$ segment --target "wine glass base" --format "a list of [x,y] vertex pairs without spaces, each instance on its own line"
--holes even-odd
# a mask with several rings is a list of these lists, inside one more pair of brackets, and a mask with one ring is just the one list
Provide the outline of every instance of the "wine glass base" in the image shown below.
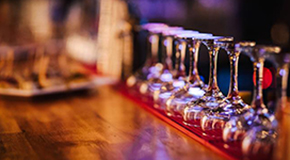
[[218,106],[218,104],[220,104],[222,100],[221,98],[218,98],[207,96],[206,95],[196,101],[191,103],[192,104],[187,104],[187,105],[184,110],[184,114],[183,117],[184,121],[188,124],[193,123],[191,122],[195,123],[196,120],[202,120],[203,116],[204,117],[207,110],[212,109]]
[[204,92],[201,88],[195,87],[191,85],[185,85],[187,86],[177,91],[167,100],[166,105],[166,111],[168,116],[177,117],[183,116],[183,114],[184,110],[188,103],[196,101],[199,98],[204,94]]
[[178,98],[177,99],[175,98],[170,98],[166,103],[166,112],[168,116],[173,117],[178,117],[182,118],[183,112],[184,109],[188,102],[195,99],[189,98],[182,99]]
[[170,91],[161,93],[158,91],[158,93],[154,93],[154,107],[157,109],[164,111],[166,110],[166,102],[170,97],[172,95],[172,91],[171,93]]

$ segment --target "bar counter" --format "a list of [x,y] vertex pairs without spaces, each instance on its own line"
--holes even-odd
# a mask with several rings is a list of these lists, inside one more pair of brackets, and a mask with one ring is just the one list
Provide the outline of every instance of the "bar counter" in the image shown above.
[[60,159],[129,159],[224,159],[222,157],[164,122],[155,117],[135,103],[124,97],[119,92],[108,86],[104,86],[89,92],[83,92],[30,99],[17,99],[3,96],[0,100],[0,159],[39,159],[43,160]]

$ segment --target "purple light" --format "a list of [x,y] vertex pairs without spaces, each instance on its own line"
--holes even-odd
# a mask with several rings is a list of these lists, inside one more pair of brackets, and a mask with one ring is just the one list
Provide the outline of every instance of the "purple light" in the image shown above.
[[155,41],[155,37],[154,39],[151,35],[149,38],[149,42],[152,43],[156,42]]
[[168,42],[168,40],[164,40],[163,44],[165,45],[163,46],[167,46]]
[[175,31],[171,33],[175,35],[186,34],[198,34],[199,32],[198,31],[190,30],[178,30],[180,31]]
[[160,79],[164,82],[169,82],[173,80],[173,77],[171,73],[163,73],[160,77]]
[[177,80],[173,82],[173,86],[176,88],[180,88],[184,86],[185,84],[185,82],[183,81]]
[[213,37],[213,35],[208,33],[181,33],[176,36],[187,38],[204,38]]
[[168,27],[169,26],[163,23],[148,23],[143,25],[142,24],[142,28],[146,30],[148,30],[154,28]]
[[183,31],[183,27],[173,26],[175,27],[170,27],[163,29],[162,34],[165,35],[175,35],[173,33],[181,31]]
[[183,46],[184,45],[180,45],[178,46],[179,50],[182,50]]

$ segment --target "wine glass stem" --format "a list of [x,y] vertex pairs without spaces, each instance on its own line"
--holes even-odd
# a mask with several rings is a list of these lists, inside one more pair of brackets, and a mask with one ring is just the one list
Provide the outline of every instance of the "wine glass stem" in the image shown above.
[[165,66],[165,69],[172,70],[172,60],[171,60],[173,48],[173,38],[169,36],[164,40],[167,42],[164,42],[166,46],[166,52],[165,56],[166,54],[165,60],[165,64],[164,62]]
[[178,58],[177,73],[177,77],[181,77],[185,76],[186,72],[185,74],[185,67],[184,62],[186,54],[186,42],[184,41],[182,41],[178,43],[176,47],[176,56],[178,56],[177,60]]
[[189,44],[190,61],[191,62],[190,64],[189,75],[189,79],[188,81],[192,84],[197,84],[197,86],[203,86],[203,83],[200,78],[198,71],[198,58],[200,43],[200,41],[193,41],[193,43]]
[[149,44],[147,56],[146,60],[147,59],[145,64],[146,64],[150,66],[158,62],[158,58],[159,42],[159,35],[155,34],[151,34],[150,36],[149,34],[148,41],[148,46]]
[[219,90],[217,83],[217,63],[218,53],[219,47],[213,47],[213,49],[209,49],[209,55],[210,67],[209,78],[209,82],[208,86],[207,91],[210,92],[217,90]]
[[265,108],[265,106],[263,100],[263,95],[262,91],[263,91],[262,85],[263,81],[263,75],[264,59],[261,58],[259,59],[253,63],[254,68],[255,80],[256,84],[254,90],[254,96],[252,102],[252,106],[256,107],[254,108],[256,109]]
[[238,78],[237,80],[238,72],[238,63],[240,52],[237,51],[229,54],[230,64],[230,82],[229,91],[227,97],[230,98],[236,97],[239,96],[238,89]]

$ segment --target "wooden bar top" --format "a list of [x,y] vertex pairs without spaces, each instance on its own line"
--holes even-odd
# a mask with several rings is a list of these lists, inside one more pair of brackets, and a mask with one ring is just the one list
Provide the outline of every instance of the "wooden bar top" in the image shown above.
[[221,157],[197,142],[152,115],[110,87],[101,87],[96,90],[91,92],[84,92],[31,99],[19,99],[3,97],[0,100],[0,159],[27,159],[31,160],[36,159],[46,160],[59,159],[115,159],[119,160],[126,159],[136,159],[140,160],[155,159],[159,160],[168,159],[199,159],[203,160],[214,159],[223,159]]

